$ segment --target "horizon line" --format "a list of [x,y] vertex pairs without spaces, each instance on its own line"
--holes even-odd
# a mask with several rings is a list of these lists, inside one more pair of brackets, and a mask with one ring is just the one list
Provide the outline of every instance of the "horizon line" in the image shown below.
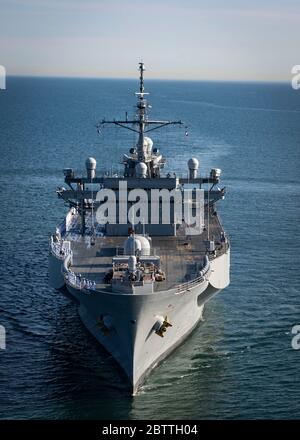
[[[271,84],[288,84],[291,82],[288,80],[279,80],[241,79],[208,79],[204,78],[200,79],[169,78],[155,78],[151,77],[145,79],[146,82],[150,81],[183,82],[207,82],[230,83],[248,83]],[[81,76],[77,75],[73,76],[67,75],[54,75],[22,74],[10,74],[5,76],[7,79],[12,78],[25,78],[48,79],[57,79],[92,80],[127,80],[138,81],[138,77],[120,77],[98,76]]]

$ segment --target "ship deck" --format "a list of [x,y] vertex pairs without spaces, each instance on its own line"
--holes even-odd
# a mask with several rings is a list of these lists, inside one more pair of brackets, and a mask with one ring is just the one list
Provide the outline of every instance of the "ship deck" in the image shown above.
[[[206,227],[201,235],[186,236],[182,225],[177,232],[177,236],[152,236],[152,253],[160,257],[161,268],[165,273],[166,277],[165,281],[155,283],[155,290],[158,291],[171,289],[180,284],[191,280],[197,277],[203,261],[206,251],[207,232]],[[72,270],[75,274],[80,275],[88,280],[95,281],[97,290],[111,290],[110,285],[104,282],[105,275],[112,266],[112,258],[117,255],[122,255],[123,251],[123,244],[127,237],[125,236],[95,236],[95,245],[90,245],[90,236],[82,237],[79,232],[79,227],[75,224],[70,232],[66,234],[65,239],[70,240],[73,253],[73,259]],[[225,252],[226,248],[226,244],[221,241],[221,235],[224,231],[217,215],[212,215],[210,219],[210,239],[214,238],[216,245],[216,257]]]

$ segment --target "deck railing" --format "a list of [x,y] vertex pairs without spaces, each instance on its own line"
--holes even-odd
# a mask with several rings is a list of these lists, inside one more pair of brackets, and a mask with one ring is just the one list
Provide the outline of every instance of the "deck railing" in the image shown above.
[[63,260],[69,255],[71,251],[70,247],[70,243],[71,242],[62,240],[56,241],[53,240],[53,236],[51,236],[49,245],[51,253],[56,257],[62,260]]
[[92,281],[78,275],[73,272],[70,268],[71,268],[73,255],[72,251],[70,250],[71,251],[65,256],[62,267],[62,271],[66,284],[68,284],[73,287],[80,290],[96,290],[96,285],[95,281]]
[[205,281],[206,277],[210,270],[210,264],[209,260],[207,256],[205,256],[205,262],[204,266],[199,273],[201,275],[197,277],[190,281],[181,284],[177,286],[176,291],[177,294],[191,289],[199,285]]
[[91,290],[95,291],[96,289],[96,285],[95,281],[92,281],[85,278],[82,278],[75,274],[73,271],[69,270],[68,273],[65,273],[65,279],[66,283],[67,283],[73,287],[80,290]]

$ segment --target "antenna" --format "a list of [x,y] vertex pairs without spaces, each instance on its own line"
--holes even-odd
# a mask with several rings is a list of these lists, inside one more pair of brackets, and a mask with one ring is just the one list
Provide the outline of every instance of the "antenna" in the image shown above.
[[140,94],[144,94],[144,86],[143,77],[143,73],[145,70],[144,63],[142,62],[139,63],[140,77]]
[[[139,62],[139,70],[140,74],[139,79],[139,92],[134,93],[139,97],[137,104],[138,113],[135,119],[128,119],[127,115],[125,115],[125,120],[113,120],[107,121],[103,119],[100,124],[97,125],[97,129],[100,130],[100,126],[104,126],[106,124],[113,124],[118,126],[132,131],[138,133],[139,137],[137,146],[138,154],[138,162],[147,162],[146,155],[144,149],[144,137],[145,133],[161,128],[168,125],[182,124],[182,121],[151,120],[147,116],[147,109],[150,107],[144,97],[144,96],[149,94],[145,92],[144,82],[144,78],[145,66],[143,62]],[[149,172],[149,166],[148,168],[148,174]],[[132,125],[133,127],[128,126]]]
[[207,240],[209,241],[210,225],[210,220],[209,209],[210,211],[209,202],[209,193],[210,191],[208,187],[208,203],[207,207],[208,211],[207,216],[208,221],[207,230]]
[[140,78],[140,82],[139,93],[135,94],[139,96],[139,100],[137,104],[138,111],[139,127],[139,137],[137,146],[138,148],[138,160],[141,162],[145,162],[144,139],[145,122],[147,106],[147,102],[144,98],[145,93],[144,90],[144,79],[143,75],[145,70],[144,62],[139,63]]
[[92,246],[94,245],[96,240],[95,237],[94,219],[94,203],[93,194],[93,190],[92,175],[91,177],[91,195],[92,195],[91,216],[92,227],[91,230],[92,234],[91,236],[90,243]]

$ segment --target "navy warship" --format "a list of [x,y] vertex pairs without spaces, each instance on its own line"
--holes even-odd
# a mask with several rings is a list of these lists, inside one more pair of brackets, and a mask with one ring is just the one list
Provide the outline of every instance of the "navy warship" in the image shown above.
[[134,395],[153,368],[178,346],[192,331],[201,319],[205,303],[229,284],[230,260],[230,249],[229,240],[220,221],[216,206],[218,201],[224,199],[225,188],[219,189],[221,170],[213,167],[204,177],[199,174],[199,159],[193,158],[188,159],[186,174],[181,176],[164,172],[166,160],[147,133],[167,126],[182,125],[182,121],[156,120],[149,119],[149,106],[144,87],[144,63],[139,63],[139,87],[135,117],[121,120],[103,120],[96,126],[99,133],[104,125],[110,124],[136,132],[136,142],[122,158],[123,172],[117,175],[107,172],[98,175],[96,159],[89,157],[86,161],[86,175],[78,176],[72,168],[64,169],[64,180],[67,187],[57,187],[57,194],[69,207],[65,218],[50,237],[49,254],[49,280],[52,287],[59,290],[67,289],[78,304],[79,314],[84,324],[91,333],[114,358],[126,374],[131,391]]

